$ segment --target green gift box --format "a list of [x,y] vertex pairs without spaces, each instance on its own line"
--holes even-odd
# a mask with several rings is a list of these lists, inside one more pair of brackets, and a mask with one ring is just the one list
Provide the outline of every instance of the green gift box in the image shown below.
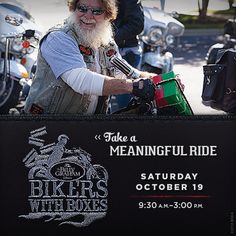
[[153,77],[152,78],[153,82],[156,84],[157,84],[163,81],[172,79],[176,77],[175,73],[173,72],[175,71],[169,71],[171,72],[160,74],[161,75],[157,75]]
[[185,106],[185,110],[181,113],[179,114],[184,115],[193,115],[193,112],[189,104],[185,101],[184,100]]
[[177,109],[179,114],[184,115],[192,115],[192,111],[180,88],[176,79],[170,79],[172,80],[164,81],[162,82],[157,85],[157,88],[155,92],[155,97],[156,103],[159,108],[162,108],[168,106],[173,106]]

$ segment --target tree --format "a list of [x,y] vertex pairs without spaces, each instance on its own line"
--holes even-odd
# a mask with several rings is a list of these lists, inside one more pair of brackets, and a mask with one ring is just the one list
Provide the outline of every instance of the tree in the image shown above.
[[229,6],[230,10],[231,9],[234,2],[234,0],[228,0]]
[[199,17],[199,21],[203,23],[207,21],[207,12],[209,1],[210,0],[198,0]]

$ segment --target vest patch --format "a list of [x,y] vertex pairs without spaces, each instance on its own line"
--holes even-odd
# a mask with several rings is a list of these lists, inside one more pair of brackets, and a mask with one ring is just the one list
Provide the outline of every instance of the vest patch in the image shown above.
[[117,52],[113,49],[111,49],[106,52],[106,56],[110,57],[116,54]]
[[33,103],[30,109],[30,113],[33,114],[43,114],[44,109],[40,106],[36,104]]
[[88,47],[84,47],[83,45],[79,45],[79,47],[81,54],[88,55],[89,56],[93,55],[93,53],[92,49]]

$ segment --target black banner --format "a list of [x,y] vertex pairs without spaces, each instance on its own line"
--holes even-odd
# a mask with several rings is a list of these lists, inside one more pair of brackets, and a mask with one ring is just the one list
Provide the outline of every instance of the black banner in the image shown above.
[[40,233],[91,235],[95,235],[122,233],[155,233],[155,235],[235,235],[236,163],[235,133],[236,129],[235,117],[222,116],[218,117],[211,116],[201,117],[195,117],[173,117],[154,119],[150,118],[118,117],[33,117],[2,117],[0,123],[0,138],[1,142],[0,153],[0,171],[1,181],[0,188],[1,220],[1,228],[11,236],[13,231],[28,235],[34,235]]

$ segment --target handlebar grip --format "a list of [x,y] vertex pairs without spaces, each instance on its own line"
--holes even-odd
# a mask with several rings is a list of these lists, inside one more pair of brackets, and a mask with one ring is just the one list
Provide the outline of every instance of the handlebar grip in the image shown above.
[[137,79],[138,77],[135,72],[132,68],[133,67],[131,67],[119,58],[116,56],[112,56],[110,59],[111,64],[113,65],[122,72],[128,77],[132,79]]
[[23,37],[30,38],[34,37],[35,35],[35,30],[31,30],[29,29],[28,31],[27,29],[23,35]]

